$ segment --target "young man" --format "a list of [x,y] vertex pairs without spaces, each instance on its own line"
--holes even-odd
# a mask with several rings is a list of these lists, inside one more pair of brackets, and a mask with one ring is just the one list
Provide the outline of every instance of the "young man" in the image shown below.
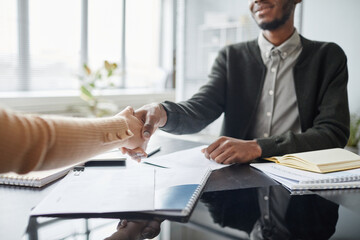
[[[199,91],[188,100],[180,103],[167,102],[147,105],[137,110],[136,114],[144,123],[143,136],[148,139],[158,126],[165,131],[176,134],[194,133],[199,131],[224,113],[224,120],[220,138],[203,150],[206,157],[224,164],[248,162],[257,158],[312,150],[345,146],[349,133],[349,114],[347,94],[347,83],[348,77],[346,56],[340,47],[333,43],[311,41],[299,35],[294,26],[294,13],[296,5],[302,0],[249,0],[249,8],[254,19],[262,30],[258,39],[228,46],[221,50],[213,66],[208,83],[201,87]],[[133,151],[128,151],[131,156]]]

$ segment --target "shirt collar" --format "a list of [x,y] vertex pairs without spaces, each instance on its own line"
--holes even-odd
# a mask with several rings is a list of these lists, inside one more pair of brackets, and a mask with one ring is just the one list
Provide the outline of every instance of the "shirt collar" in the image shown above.
[[292,36],[279,46],[275,46],[265,38],[261,32],[260,33],[258,40],[258,44],[260,48],[261,54],[264,61],[268,60],[270,57],[270,53],[273,48],[275,48],[280,51],[280,56],[284,59],[290,54],[297,49],[301,47],[301,40],[299,35],[296,29],[295,28],[294,34],[293,32]]

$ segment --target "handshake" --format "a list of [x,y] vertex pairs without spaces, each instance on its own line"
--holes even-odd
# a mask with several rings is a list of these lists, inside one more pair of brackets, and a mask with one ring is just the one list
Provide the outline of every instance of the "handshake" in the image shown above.
[[137,161],[142,160],[140,159],[148,156],[145,151],[150,138],[157,128],[161,127],[165,125],[167,120],[167,115],[165,110],[161,104],[152,103],[152,104],[145,105],[135,111],[132,107],[128,107],[116,115],[115,117],[119,117],[123,118],[127,122],[129,129],[133,135],[125,141],[122,145],[121,150],[123,154],[128,154],[132,158]]
[[[154,103],[145,105],[135,111],[130,107],[128,107],[117,115],[123,117],[127,121],[130,131],[134,134],[121,147],[122,154],[127,154],[139,162],[141,158],[148,156],[145,151],[150,138],[157,128],[165,126],[168,121],[168,117],[167,112],[161,104]],[[226,136],[221,136],[206,148],[202,149],[205,157],[218,163],[223,164],[246,163],[262,156],[262,150],[256,140],[246,140],[238,139]]]

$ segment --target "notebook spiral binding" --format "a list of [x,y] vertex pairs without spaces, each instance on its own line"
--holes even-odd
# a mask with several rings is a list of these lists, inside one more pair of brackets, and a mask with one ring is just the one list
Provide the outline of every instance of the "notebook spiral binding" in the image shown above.
[[24,176],[13,174],[15,175],[8,175],[8,176],[4,174],[5,175],[0,175],[0,184],[11,185],[19,186],[36,187],[40,187],[41,185],[38,181],[41,179],[37,177],[29,177],[24,175]]
[[37,182],[39,179],[40,178],[32,177],[34,178],[30,178],[26,176],[7,176],[5,175],[1,176],[0,174],[0,184],[12,185],[21,186],[37,186],[36,180]]
[[301,181],[302,184],[307,184],[328,183],[346,182],[356,181],[360,180],[360,176],[355,174],[353,175],[345,176],[341,176],[334,178],[325,179],[315,180],[311,180]]
[[206,174],[201,181],[201,182],[197,188],[186,206],[183,211],[187,214],[190,213],[198,199],[200,194],[205,186],[206,182],[208,178],[211,173],[211,171],[209,167],[207,174]]

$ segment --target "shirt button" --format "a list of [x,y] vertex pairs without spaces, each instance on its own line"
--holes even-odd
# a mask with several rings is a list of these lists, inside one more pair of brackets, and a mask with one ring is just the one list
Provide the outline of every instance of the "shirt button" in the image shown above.
[[272,115],[271,112],[267,112],[266,115],[269,117]]
[[269,197],[268,196],[264,196],[264,200],[267,201],[269,200]]
[[264,137],[269,137],[269,134],[268,133],[264,133]]
[[276,68],[274,67],[275,68],[271,68],[271,72],[274,73],[276,72]]
[[284,59],[287,55],[287,52],[284,52],[282,53],[281,54]]
[[272,91],[271,89],[269,92],[269,96],[270,94],[272,96],[274,93],[273,89]]
[[267,215],[264,215],[264,219],[268,220],[269,219],[269,215],[265,214]]

